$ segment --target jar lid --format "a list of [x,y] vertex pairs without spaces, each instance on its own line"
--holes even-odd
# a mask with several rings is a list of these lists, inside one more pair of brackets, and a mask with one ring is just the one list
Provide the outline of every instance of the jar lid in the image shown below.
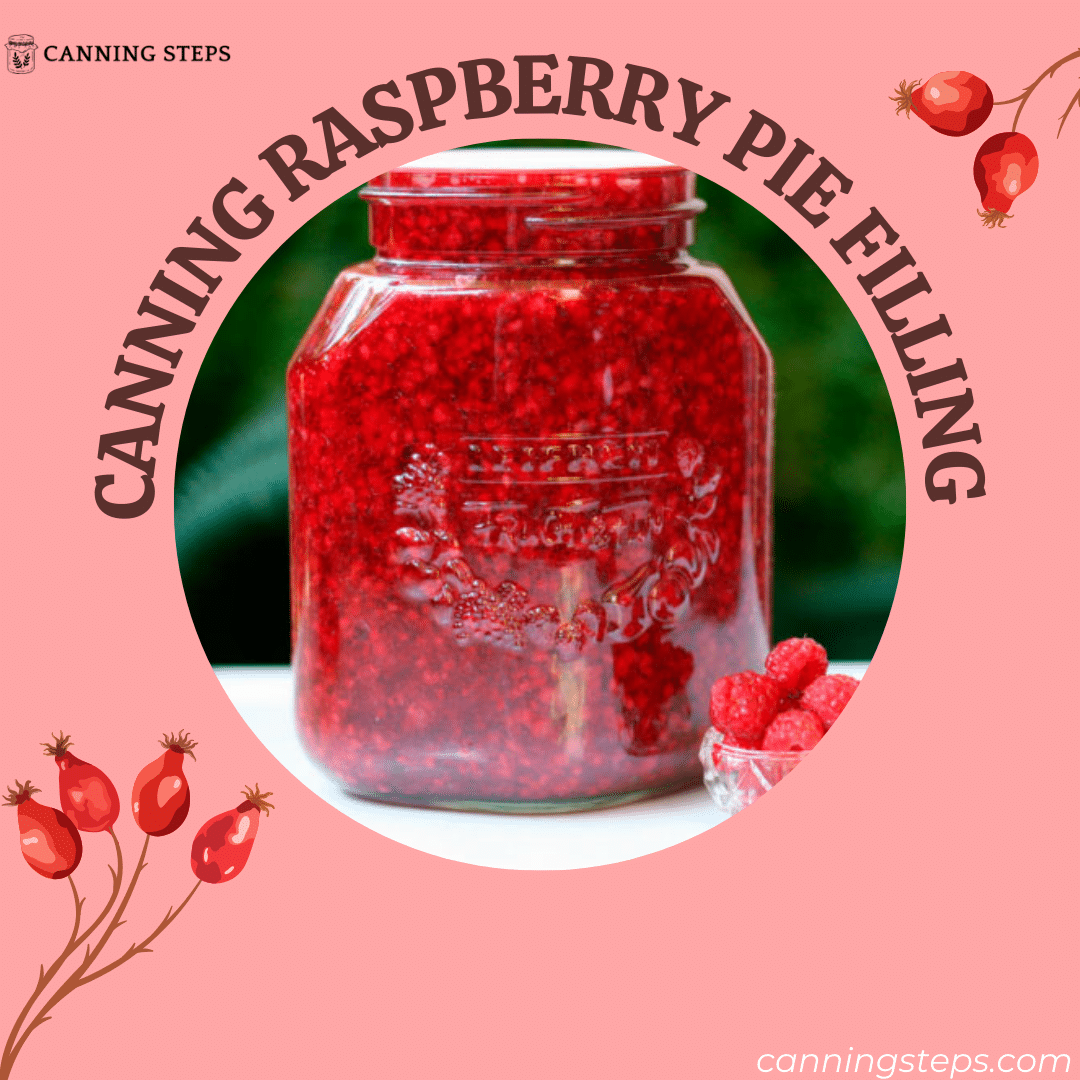
[[684,168],[647,154],[617,148],[464,148],[427,156],[373,178],[359,193],[371,208],[369,237],[382,258],[440,261],[485,261],[528,257],[598,256],[679,250],[691,242],[691,219],[705,206],[694,194],[694,175]]
[[393,171],[458,171],[484,172],[499,171],[518,172],[523,171],[556,172],[580,170],[674,168],[673,163],[644,153],[622,149],[537,147],[533,148],[464,148],[436,153],[396,167]]

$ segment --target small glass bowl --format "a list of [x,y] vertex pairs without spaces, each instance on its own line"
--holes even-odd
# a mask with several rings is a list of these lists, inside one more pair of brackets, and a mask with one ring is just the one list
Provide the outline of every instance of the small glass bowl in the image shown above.
[[732,815],[745,808],[774,786],[801,761],[805,758],[810,751],[771,751],[748,749],[725,743],[723,734],[710,726],[706,731],[699,752],[699,758],[704,770],[704,783],[711,796],[724,812]]

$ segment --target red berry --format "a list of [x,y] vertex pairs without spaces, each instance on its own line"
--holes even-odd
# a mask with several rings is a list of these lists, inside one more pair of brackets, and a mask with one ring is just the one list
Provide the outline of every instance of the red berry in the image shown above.
[[[936,74],[924,84],[908,88],[910,95],[910,109],[936,131],[949,136],[959,137],[974,131],[986,121],[993,109],[993,95],[985,81],[970,73],[962,71],[945,71]],[[906,107],[906,103],[901,101],[901,107]]]
[[57,879],[69,876],[78,867],[83,851],[82,842],[75,825],[63,812],[36,802],[31,796],[39,791],[28,782],[22,783],[16,782],[16,787],[7,789],[6,804],[17,807],[21,849],[25,860],[35,871],[46,878]]
[[267,801],[272,792],[261,793],[257,784],[254,789],[245,788],[242,793],[246,799],[236,807],[207,821],[198,832],[193,842],[191,854],[191,869],[199,879],[208,883],[219,883],[230,880],[239,875],[248,860],[259,825],[261,812],[267,815],[274,806]]
[[777,644],[765,660],[766,671],[780,686],[784,694],[794,698],[813,681],[826,673],[828,661],[825,649],[810,637],[788,639]]
[[746,740],[755,745],[777,713],[781,695],[781,686],[768,676],[749,671],[723,677],[713,685],[710,697],[710,719],[713,727],[738,740]]
[[1014,199],[1030,187],[1038,175],[1038,157],[1034,145],[1028,137],[1020,133],[1004,132],[991,137],[980,147],[974,162],[974,178],[981,197],[984,210],[978,213],[987,227],[1004,226],[1004,220],[1013,216],[1007,213]]
[[99,768],[76,757],[69,749],[72,739],[61,732],[59,736],[53,736],[53,742],[44,744],[46,755],[54,757],[59,770],[60,801],[63,810],[80,831],[95,832],[109,830],[118,818],[120,807],[119,796],[112,782]]
[[779,715],[768,727],[762,740],[762,749],[770,752],[808,751],[814,747],[826,732],[821,719],[813,713],[802,709],[791,709]]
[[167,835],[179,828],[186,818],[190,807],[190,790],[183,768],[184,755],[189,754],[194,759],[193,748],[199,745],[181,730],[179,734],[165,736],[160,744],[166,748],[165,753],[145,767],[137,776],[132,792],[132,810],[138,827],[153,837]]
[[812,711],[821,719],[827,732],[845,707],[859,685],[859,680],[846,675],[835,674],[822,676],[810,685],[802,694],[801,705],[803,709]]

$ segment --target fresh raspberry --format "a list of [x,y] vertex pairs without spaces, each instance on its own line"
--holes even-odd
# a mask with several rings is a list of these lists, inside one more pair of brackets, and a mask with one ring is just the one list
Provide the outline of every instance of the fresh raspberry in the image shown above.
[[765,661],[766,672],[780,684],[783,693],[797,700],[798,694],[814,681],[826,673],[828,661],[825,649],[810,637],[788,639],[777,644],[769,654]]
[[859,685],[859,680],[846,675],[835,674],[822,676],[809,685],[803,692],[801,700],[802,707],[813,712],[822,720],[825,730],[829,729],[842,711]]
[[795,751],[807,751],[813,748],[826,732],[821,720],[813,713],[800,709],[793,709],[780,714],[767,728],[762,741],[762,750],[774,752]]
[[719,679],[712,687],[710,698],[710,720],[715,728],[740,741],[744,740],[756,745],[767,727],[777,714],[781,692],[779,685],[769,677],[750,670]]

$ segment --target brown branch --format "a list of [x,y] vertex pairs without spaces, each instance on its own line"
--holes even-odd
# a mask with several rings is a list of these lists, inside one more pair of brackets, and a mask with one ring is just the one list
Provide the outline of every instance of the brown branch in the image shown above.
[[107,866],[113,878],[112,892],[109,900],[98,916],[88,929],[74,942],[75,950],[89,938],[105,919],[115,903],[121,888],[123,873],[123,857],[119,842],[111,826],[108,831],[112,837],[115,845],[117,858],[117,869],[113,870],[112,866]]
[[1073,107],[1080,103],[1080,90],[1070,101],[1065,111],[1061,117],[1057,135],[1059,137],[1065,121]]
[[[85,957],[42,1007],[26,1027],[10,1051],[5,1054],[5,1059],[0,1067],[0,1080],[7,1080],[14,1062],[30,1034],[50,1018],[48,1014],[55,1005],[85,981],[83,977],[117,928],[123,924],[122,916],[131,898],[139,877],[146,866],[145,858],[150,838],[148,833],[137,864],[126,892],[110,922],[94,947],[87,946]],[[119,876],[114,874],[114,889],[118,891]],[[75,934],[71,940],[71,952],[75,951]],[[80,945],[86,937],[79,940]]]
[[[85,958],[46,1003],[26,1028],[6,1059],[4,1068],[0,1070],[0,1080],[7,1080],[11,1066],[26,1040],[34,1029],[51,1018],[48,1014],[57,1003],[73,991],[114,970],[138,954],[153,952],[148,946],[176,919],[202,883],[200,879],[175,910],[171,907],[165,916],[152,933],[141,942],[134,944],[115,960],[88,974],[89,969],[114,931],[125,923],[121,918],[134,890],[137,879],[146,865],[145,857],[149,841],[148,835],[127,891],[119,907],[96,946],[92,949],[88,946]],[[85,938],[76,939],[74,933],[68,945],[72,953]],[[119,880],[114,874],[114,883]],[[104,912],[98,922],[104,917]]]
[[[1062,58],[1041,74],[1031,85],[1027,87],[1015,98],[994,102],[994,106],[1012,104],[1018,102],[1020,103],[1015,115],[1011,131],[1016,132],[1020,115],[1027,102],[1036,88],[1044,79],[1052,76],[1064,64],[1080,57],[1080,48],[1078,50]],[[1066,111],[1065,115],[1061,117],[1062,126],[1067,115],[1076,99],[1075,98]],[[1061,127],[1059,126],[1058,135],[1060,135]]]
[[147,833],[139,859],[128,887],[116,911],[95,947],[91,951],[88,947],[87,958],[80,966],[77,973],[80,974],[88,968],[98,956],[113,933],[123,923],[122,916],[130,901],[140,875],[147,865],[145,858],[148,848],[150,837]]
[[75,916],[73,928],[66,945],[47,972],[42,964],[35,988],[18,1017],[9,1035],[0,1060],[0,1080],[8,1076],[14,1056],[11,1051],[21,1027],[37,999],[51,980],[80,944],[78,933],[85,898],[80,898],[70,874],[68,878],[75,902]]
[[202,883],[200,879],[186,897],[174,911],[171,907],[157,928],[145,939],[140,943],[132,945],[121,957],[80,980],[79,985],[85,985],[118,967],[139,953],[149,953],[153,950],[146,947],[155,939],[174,921],[193,896]]

